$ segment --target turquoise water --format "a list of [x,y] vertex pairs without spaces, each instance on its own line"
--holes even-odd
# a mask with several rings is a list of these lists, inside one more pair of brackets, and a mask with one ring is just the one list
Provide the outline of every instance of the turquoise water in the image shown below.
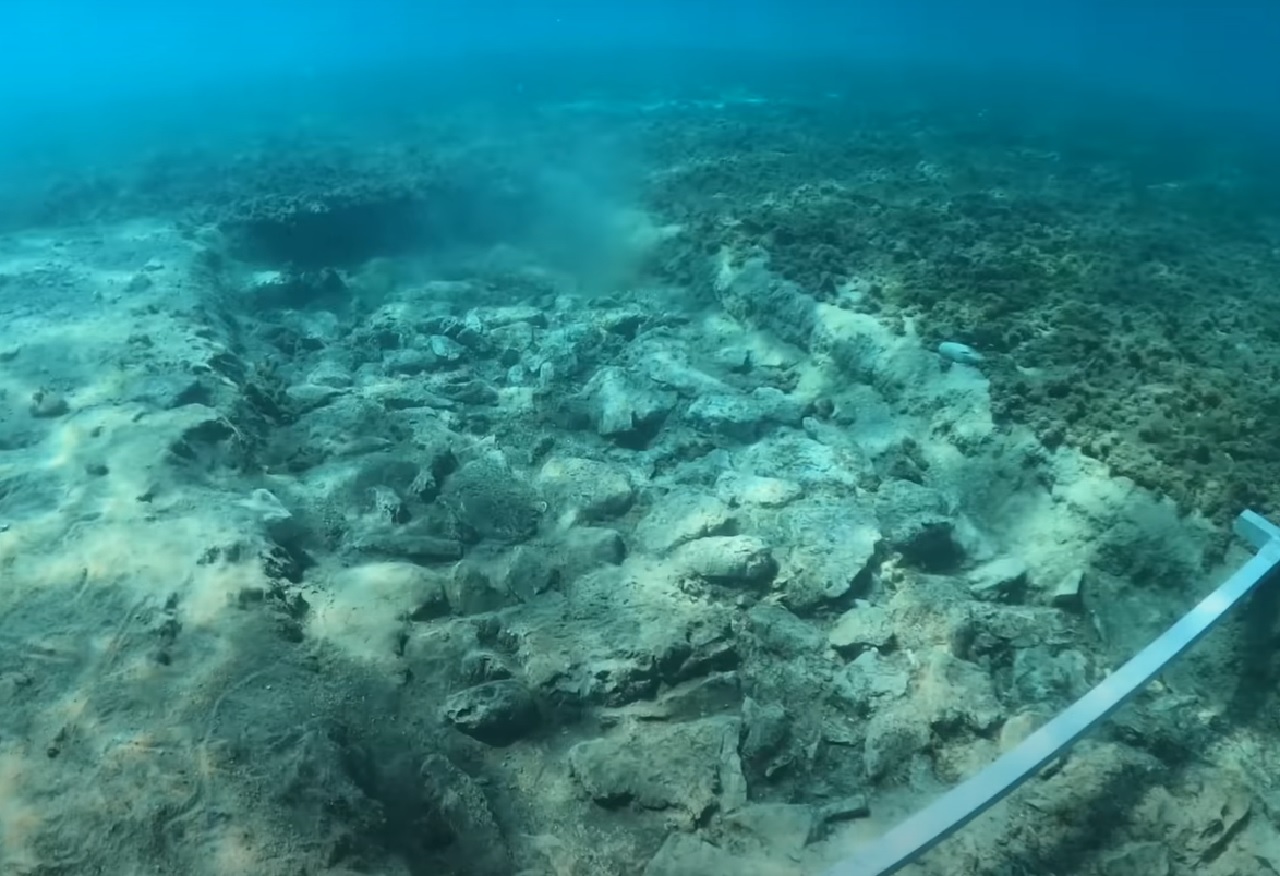
[[[1246,508],[1280,520],[1280,321],[1273,302],[1280,285],[1280,12],[1266,5],[850,3],[223,3],[212,7],[15,0],[0,10],[0,727],[0,876],[97,874],[511,876],[822,874],[999,757],[1109,676],[1249,557],[1229,527]],[[942,876],[1277,873],[1274,597],[1266,585],[1251,602],[1028,786],[902,873]]]

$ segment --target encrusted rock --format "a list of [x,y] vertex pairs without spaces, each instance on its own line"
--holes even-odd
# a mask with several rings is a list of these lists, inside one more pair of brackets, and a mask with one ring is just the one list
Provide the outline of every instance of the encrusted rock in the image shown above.
[[787,582],[785,596],[788,607],[800,614],[805,614],[833,601],[839,600],[865,588],[881,554],[882,535],[872,513],[855,499],[814,499],[798,501],[786,507],[777,515],[771,535],[774,543],[790,546],[783,561]]
[[383,371],[390,376],[416,376],[430,371],[436,368],[440,360],[436,355],[429,350],[408,349],[386,351],[383,357]]
[[32,394],[29,406],[29,411],[32,416],[39,418],[54,418],[62,416],[69,412],[70,407],[65,398],[54,392],[41,389]]
[[674,393],[652,389],[637,383],[620,368],[608,367],[598,371],[583,391],[582,398],[596,432],[620,445],[630,447],[644,446],[652,439],[675,404],[676,398]]
[[893,642],[895,634],[889,613],[881,607],[870,605],[860,605],[846,612],[839,618],[829,634],[829,643],[840,653],[846,655],[855,655],[867,649],[884,649]]
[[725,393],[700,395],[687,409],[685,419],[694,428],[717,437],[742,442],[754,441],[778,425],[798,426],[804,416],[807,406],[804,402],[793,398],[773,387],[758,387],[749,394],[737,395]]
[[1003,557],[984,564],[969,574],[968,581],[969,593],[978,599],[1003,602],[1018,602],[1027,587],[1028,571],[1027,564],[1019,557]]
[[693,490],[679,489],[659,498],[637,526],[635,535],[639,546],[654,553],[665,553],[684,543],[709,536],[732,534],[735,524],[734,516],[725,504],[713,496]]
[[777,564],[768,545],[761,539],[753,536],[713,536],[694,540],[681,546],[674,555],[677,566],[684,573],[718,584],[737,587],[761,587],[769,584],[777,573]]
[[489,454],[464,465],[447,478],[439,499],[455,512],[460,524],[480,538],[487,538],[509,543],[524,541],[536,532],[546,505],[534,489],[512,471],[500,454]]
[[936,491],[907,480],[889,479],[881,484],[876,494],[876,508],[884,534],[891,547],[900,552],[909,562],[931,571],[946,571],[957,565],[965,554],[956,534],[956,516],[943,496]]
[[376,529],[361,533],[352,540],[350,547],[360,553],[387,559],[399,559],[428,564],[457,561],[463,556],[463,547],[459,541],[397,527]]
[[931,741],[931,728],[915,708],[905,701],[876,710],[867,721],[865,729],[864,760],[867,777],[874,782],[905,768],[911,759],[927,750]]
[[528,690],[516,680],[506,679],[488,682],[463,690],[448,697],[443,708],[443,716],[455,728],[474,739],[493,746],[503,746],[513,743],[535,729],[538,723],[538,710]]
[[903,697],[908,692],[911,678],[909,667],[904,661],[881,657],[877,650],[866,650],[835,676],[833,691],[837,698],[851,706],[856,713],[862,715],[868,714],[874,706],[882,702]]
[[766,508],[775,508],[784,506],[800,498],[803,494],[803,488],[795,482],[777,478],[729,472],[725,472],[718,477],[715,484],[716,495],[724,501],[746,505],[754,505]]
[[430,851],[439,848],[449,855],[438,866],[429,868],[428,872],[444,872],[452,868],[447,861],[466,861],[466,873],[475,876],[508,876],[514,869],[508,847],[480,785],[442,755],[434,754],[425,757],[420,772],[422,789],[423,817],[414,824],[419,833],[421,844]]
[[512,602],[512,594],[501,581],[497,580],[493,570],[486,564],[464,560],[454,566],[446,584],[446,589],[449,603],[454,613],[466,616],[496,610]]
[[626,514],[634,499],[634,489],[625,468],[591,459],[558,457],[546,461],[539,472],[535,482],[539,491],[548,503],[549,509],[558,518],[568,517],[575,521],[596,522]]
[[800,434],[782,434],[743,449],[739,455],[740,470],[791,481],[805,488],[832,487],[857,488],[865,471],[869,470],[869,464],[848,447],[834,447]]
[[631,804],[647,809],[680,811],[689,825],[695,824],[714,808],[724,808],[726,794],[744,784],[736,752],[741,724],[736,718],[717,717],[696,721],[640,728],[631,727],[608,737],[578,743],[568,752],[571,772],[595,802],[611,808]]

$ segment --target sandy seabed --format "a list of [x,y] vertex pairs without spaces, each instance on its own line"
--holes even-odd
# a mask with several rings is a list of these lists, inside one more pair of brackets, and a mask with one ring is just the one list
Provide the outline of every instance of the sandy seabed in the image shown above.
[[[101,208],[72,222],[66,185],[42,219],[0,236],[0,869],[3,874],[431,874],[540,876],[819,873],[1021,740],[1152,638],[1247,555],[1223,531],[1245,500],[1270,511],[1272,446],[1221,443],[1215,430],[1256,399],[1242,376],[1272,367],[1261,291],[1280,271],[1280,226],[1205,173],[1144,180],[1125,161],[978,134],[920,112],[835,125],[790,106],[749,103],[623,111],[560,107],[526,123],[492,192],[493,142],[474,147],[471,172],[385,150],[352,165],[324,153],[237,161],[244,178],[185,211]],[[1072,754],[911,873],[1280,874],[1270,598],[1265,594]],[[631,143],[632,198],[601,194],[591,174],[527,172],[571,137]],[[983,359],[966,365],[937,354],[944,339],[973,345]],[[1255,403],[1253,437],[1280,429]],[[1223,221],[1186,217],[1214,202]]]

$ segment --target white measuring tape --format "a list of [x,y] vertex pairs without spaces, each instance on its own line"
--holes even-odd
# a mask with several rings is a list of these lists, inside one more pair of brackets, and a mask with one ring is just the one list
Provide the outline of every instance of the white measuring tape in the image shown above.
[[1253,511],[1244,511],[1235,522],[1234,531],[1256,549],[1256,555],[1152,643],[1047,724],[970,779],[957,786],[853,856],[826,871],[825,876],[889,876],[915,860],[1007,796],[1103,721],[1204,635],[1261,582],[1270,576],[1280,564],[1280,529]]

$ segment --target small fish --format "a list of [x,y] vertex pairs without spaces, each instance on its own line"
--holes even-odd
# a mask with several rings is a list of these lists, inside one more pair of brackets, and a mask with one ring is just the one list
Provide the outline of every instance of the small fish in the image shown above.
[[973,348],[963,343],[951,341],[945,341],[938,346],[938,353],[945,359],[952,362],[968,365],[977,365],[984,360],[983,355]]

